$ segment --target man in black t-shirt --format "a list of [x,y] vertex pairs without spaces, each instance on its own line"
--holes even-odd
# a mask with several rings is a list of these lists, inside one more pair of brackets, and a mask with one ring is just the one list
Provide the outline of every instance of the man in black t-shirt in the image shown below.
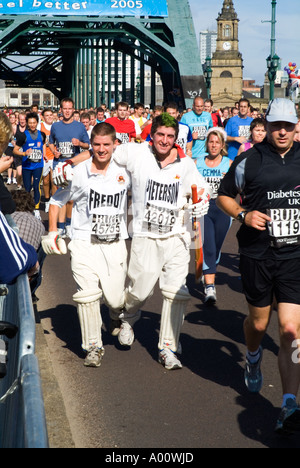
[[[267,136],[264,141],[236,158],[221,184],[217,204],[226,213],[241,222],[241,227],[237,235],[240,254],[240,268],[243,286],[250,313],[243,324],[247,349],[245,373],[245,382],[249,392],[258,393],[262,386],[262,374],[260,368],[262,357],[261,342],[269,323],[273,307],[274,296],[277,302],[280,335],[279,368],[282,382],[283,396],[282,410],[275,428],[276,432],[284,434],[300,430],[300,411],[296,402],[300,381],[300,283],[299,279],[300,257],[300,144],[293,141],[297,119],[295,107],[291,100],[279,98],[271,101],[266,115],[267,125]],[[236,201],[239,194],[242,207]]]

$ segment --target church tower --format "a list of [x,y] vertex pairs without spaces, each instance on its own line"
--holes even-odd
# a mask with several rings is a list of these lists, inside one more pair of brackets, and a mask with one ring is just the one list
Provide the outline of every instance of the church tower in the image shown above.
[[217,47],[215,53],[213,54],[211,66],[212,70],[211,89],[211,96],[214,102],[214,107],[234,106],[234,103],[239,100],[242,96],[243,64],[242,56],[239,51],[238,28],[239,21],[232,0],[224,0],[222,9],[217,19]]

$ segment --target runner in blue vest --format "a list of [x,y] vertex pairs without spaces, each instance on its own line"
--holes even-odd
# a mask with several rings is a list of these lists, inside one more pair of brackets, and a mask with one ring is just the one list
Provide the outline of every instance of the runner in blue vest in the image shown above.
[[14,148],[14,155],[22,157],[22,172],[24,188],[27,192],[31,192],[32,186],[34,191],[35,211],[34,213],[37,218],[41,220],[39,208],[41,197],[41,185],[44,163],[44,159],[46,152],[46,138],[45,134],[37,129],[39,118],[35,111],[26,115],[27,129],[23,133],[18,135],[15,147]]

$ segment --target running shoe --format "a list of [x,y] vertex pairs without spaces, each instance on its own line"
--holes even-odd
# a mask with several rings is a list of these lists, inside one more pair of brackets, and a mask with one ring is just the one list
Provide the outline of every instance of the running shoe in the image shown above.
[[13,177],[12,183],[15,184],[17,184],[17,181],[15,177]]
[[275,432],[280,435],[291,435],[296,431],[300,431],[300,409],[297,404],[296,400],[290,398],[286,400],[286,405],[282,408],[278,419],[275,428]]
[[84,366],[89,367],[99,367],[103,358],[105,351],[103,347],[99,348],[95,346],[94,346],[89,349],[89,350],[84,361]]
[[118,314],[121,321],[120,331],[118,335],[118,339],[120,344],[123,346],[131,346],[134,340],[134,336],[133,325],[140,319],[141,315],[141,311],[139,309],[136,313],[128,314],[125,309],[123,309],[122,313]]
[[34,209],[34,214],[35,218],[39,220],[40,221],[42,221],[41,214],[40,216],[40,211],[36,209],[35,211]]
[[250,363],[250,362],[246,357],[246,362],[244,376],[246,386],[251,393],[259,393],[262,387],[263,383],[263,377],[261,371],[261,367],[260,369],[263,354],[263,350],[260,346],[260,355],[259,360],[255,363]]
[[133,329],[130,324],[126,321],[121,320],[121,324],[120,329],[118,336],[119,343],[123,346],[130,346],[133,344],[134,340],[134,333]]
[[11,178],[8,178],[6,182],[7,185],[10,185],[12,182]]
[[65,230],[65,238],[71,238],[71,225],[66,225]]
[[182,364],[181,363],[174,352],[169,349],[162,349],[159,353],[159,355],[158,362],[162,364],[165,368],[165,369],[170,370],[180,369],[182,368]]
[[212,284],[210,285],[205,286],[204,293],[205,294],[204,303],[215,304],[217,300],[216,291],[215,285]]

